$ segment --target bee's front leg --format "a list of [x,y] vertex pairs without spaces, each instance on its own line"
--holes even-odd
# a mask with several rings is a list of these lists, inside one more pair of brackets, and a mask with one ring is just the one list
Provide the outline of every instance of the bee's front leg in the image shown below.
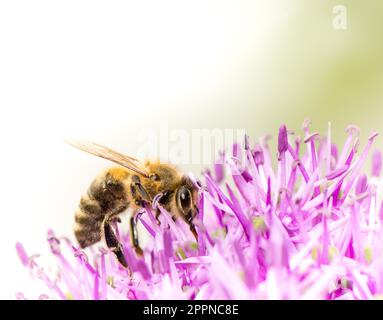
[[135,250],[136,254],[140,256],[144,253],[139,245],[138,234],[137,227],[135,219],[135,215],[130,218],[130,234],[132,245]]
[[195,238],[197,242],[198,240],[198,234],[196,230],[195,226],[193,222],[189,223],[189,226],[190,230]]
[[140,179],[138,175],[133,175],[132,178],[132,184],[131,186],[132,194],[136,194],[138,193],[140,195],[141,199],[149,203],[151,203],[152,200],[150,196],[146,190],[141,183]]
[[113,251],[116,256],[118,260],[125,268],[129,266],[128,265],[125,258],[122,245],[121,244],[118,240],[111,226],[109,218],[106,218],[103,223],[103,231],[105,240],[107,247]]

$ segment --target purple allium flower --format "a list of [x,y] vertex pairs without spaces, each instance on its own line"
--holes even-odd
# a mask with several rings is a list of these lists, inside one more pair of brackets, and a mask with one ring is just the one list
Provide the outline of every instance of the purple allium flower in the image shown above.
[[[339,149],[332,143],[330,128],[325,138],[309,131],[309,122],[304,123],[304,138],[293,137],[284,125],[280,128],[278,138],[278,153],[271,151],[266,139],[262,139],[253,149],[247,136],[243,147],[236,143],[231,152],[221,153],[218,163],[214,167],[214,176],[206,172],[200,189],[199,214],[195,221],[198,238],[198,244],[189,228],[181,219],[174,220],[155,200],[152,205],[161,211],[159,225],[151,209],[148,205],[136,217],[146,231],[149,239],[140,258],[130,246],[129,233],[114,226],[122,242],[129,269],[123,268],[116,260],[113,254],[99,245],[83,251],[64,237],[57,237],[51,230],[47,233],[52,255],[57,262],[53,275],[40,265],[38,255],[29,256],[19,242],[16,249],[24,266],[30,269],[32,275],[44,282],[50,290],[50,295],[41,295],[40,299],[54,298],[65,299],[371,299],[383,296],[383,214],[381,168],[381,153],[374,152],[371,173],[362,171],[376,134],[370,136],[363,150],[358,152],[358,129],[349,126],[344,146]],[[18,293],[17,297],[23,300],[24,294]],[[275,153],[279,156],[273,161]]]

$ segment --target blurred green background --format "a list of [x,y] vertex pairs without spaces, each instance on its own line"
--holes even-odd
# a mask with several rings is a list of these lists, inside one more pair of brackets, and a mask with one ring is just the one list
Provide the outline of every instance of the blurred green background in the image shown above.
[[[361,138],[365,140],[372,130],[382,131],[383,127],[383,1],[374,0],[366,1],[269,1],[265,4],[259,21],[254,21],[254,36],[253,43],[249,43],[249,49],[236,66],[226,75],[230,80],[225,82],[219,89],[221,93],[220,98],[211,102],[206,109],[207,117],[201,114],[198,118],[198,123],[211,127],[232,127],[245,128],[254,137],[267,133],[276,133],[279,125],[284,122],[298,133],[305,118],[310,118],[313,123],[313,129],[326,133],[327,122],[331,121],[335,141],[342,142],[345,136],[344,129],[349,124],[357,124],[361,129]],[[332,9],[337,5],[343,5],[347,10],[347,30],[338,30],[333,27],[334,14]],[[260,21],[270,29],[256,30],[257,26]],[[382,146],[382,139],[378,138],[376,143]],[[272,18],[276,23],[271,23]]]

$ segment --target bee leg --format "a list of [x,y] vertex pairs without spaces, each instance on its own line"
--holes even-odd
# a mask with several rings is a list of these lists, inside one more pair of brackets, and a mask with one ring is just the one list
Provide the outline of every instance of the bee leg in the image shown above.
[[143,252],[140,246],[139,245],[137,228],[134,216],[130,218],[130,233],[132,245],[137,255],[142,256]]
[[[151,202],[151,198],[143,186],[142,185],[139,176],[135,175],[133,175],[132,178],[133,183],[133,187],[135,187],[135,191],[133,192],[138,192],[140,195],[142,199],[150,203]],[[132,190],[132,185],[131,188]]]
[[198,235],[196,230],[195,225],[193,221],[193,216],[189,213],[185,218],[186,221],[189,226],[190,230],[198,242]]
[[198,240],[198,234],[195,227],[194,223],[190,222],[189,225],[190,230],[195,238],[196,240],[197,242]]
[[157,222],[158,225],[162,224],[161,223],[159,219],[159,217],[161,213],[162,212],[158,209],[157,208],[155,218]]
[[107,247],[111,249],[114,253],[116,256],[118,260],[125,268],[128,267],[123,251],[123,248],[121,244],[118,240],[111,226],[108,218],[106,218],[103,223],[103,229],[105,240]]

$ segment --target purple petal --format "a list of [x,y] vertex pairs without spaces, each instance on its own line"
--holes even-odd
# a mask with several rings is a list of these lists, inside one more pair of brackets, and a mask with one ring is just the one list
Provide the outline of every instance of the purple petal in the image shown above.
[[285,125],[282,125],[279,130],[278,141],[278,150],[279,154],[281,154],[287,151],[288,147],[288,136],[287,129]]
[[381,173],[382,165],[382,154],[379,150],[375,150],[372,157],[372,175],[376,177],[379,177]]

